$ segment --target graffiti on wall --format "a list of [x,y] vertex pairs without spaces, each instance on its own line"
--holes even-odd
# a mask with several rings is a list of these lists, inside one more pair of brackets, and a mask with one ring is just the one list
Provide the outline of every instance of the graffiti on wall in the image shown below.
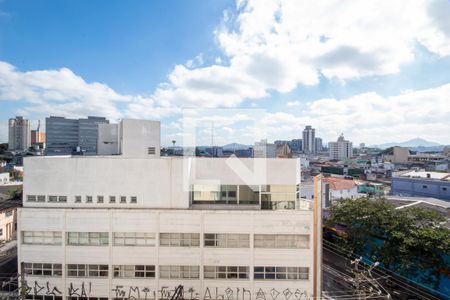
[[[292,288],[277,289],[279,288],[264,289],[260,288],[253,292],[249,289],[245,288],[231,288],[205,287],[203,291],[199,291],[192,287],[177,289],[177,285],[173,287],[163,286],[158,290],[147,287],[117,285],[112,288],[112,297],[130,300],[139,299],[151,300],[158,299],[170,299],[176,292],[181,293],[183,299],[190,300],[309,300],[313,298],[304,290]],[[62,290],[56,286],[48,282],[42,283],[35,281],[31,283],[24,281],[22,287],[24,294],[32,296],[42,295],[53,296],[63,296]],[[72,297],[99,297],[92,294],[92,282],[82,282],[77,284],[69,283],[67,290],[67,296]]]

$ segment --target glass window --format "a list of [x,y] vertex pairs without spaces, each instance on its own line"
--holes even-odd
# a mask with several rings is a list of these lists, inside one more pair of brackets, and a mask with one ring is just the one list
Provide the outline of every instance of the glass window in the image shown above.
[[36,263],[23,263],[24,269],[25,274],[29,275],[40,276],[44,276],[61,277],[62,275],[62,265],[60,264],[37,263]]
[[249,267],[243,266],[204,266],[204,278],[207,279],[248,279],[249,277]]
[[111,203],[115,203],[116,201],[116,197],[114,196],[109,196],[109,202]]
[[155,278],[155,266],[153,265],[114,265],[113,267],[114,273],[114,277],[127,278]]
[[177,247],[199,247],[200,245],[200,234],[198,233],[160,233],[160,246]]
[[141,232],[117,232],[113,233],[113,240],[114,246],[155,246],[155,234],[153,233]]
[[61,232],[51,231],[22,231],[22,243],[25,244],[31,244],[52,245],[62,245]]
[[130,204],[131,203],[137,203],[137,197],[135,196],[131,196]]
[[160,268],[160,278],[165,279],[199,279],[199,266],[188,266],[168,265],[158,267]]
[[307,280],[309,277],[309,267],[282,267],[254,266],[254,279],[257,280]]
[[280,235],[272,234],[254,234],[254,248],[270,248],[293,249],[309,249],[309,235],[294,235],[278,234]]
[[75,197],[75,203],[81,203],[82,199],[82,196],[78,196],[80,195],[76,196]]
[[192,201],[193,204],[209,204],[222,202],[221,201],[220,197],[221,193],[221,186],[219,185],[194,185],[193,184],[191,193]]
[[254,186],[240,185],[239,188],[239,204],[248,205],[258,205],[259,203],[259,186]]
[[46,198],[45,195],[38,195],[37,198],[37,202],[45,202]]
[[249,240],[250,236],[249,234],[228,234],[226,233],[222,234],[212,233],[204,234],[204,246],[207,247],[233,248],[249,248],[250,246]]
[[86,203],[92,203],[93,201],[93,197],[91,196],[86,196]]
[[68,232],[67,235],[67,244],[70,245],[78,245],[99,246],[107,246],[109,243],[109,234],[106,232]]
[[58,196],[58,202],[67,202],[67,196]]
[[35,195],[27,195],[27,202],[36,202],[36,198],[37,199]]
[[80,264],[68,264],[67,267],[67,276],[70,277],[108,277],[108,265],[98,265],[94,264],[90,265]]
[[48,202],[57,202],[58,197],[56,196],[49,196],[48,198]]
[[97,203],[103,203],[104,201],[104,197],[102,196],[97,196]]

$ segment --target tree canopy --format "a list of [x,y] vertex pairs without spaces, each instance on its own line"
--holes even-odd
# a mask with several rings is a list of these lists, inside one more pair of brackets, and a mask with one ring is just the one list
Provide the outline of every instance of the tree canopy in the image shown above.
[[440,272],[450,272],[449,261],[450,257],[450,229],[445,226],[445,218],[437,212],[421,208],[414,207],[398,209],[384,199],[361,198],[356,200],[349,199],[337,202],[331,207],[331,216],[328,220],[326,225],[332,227],[336,224],[340,224],[346,227],[346,238],[333,241],[350,251],[359,255],[367,256],[371,260],[380,262],[387,268],[409,278],[414,278],[419,281],[437,288],[440,283]]

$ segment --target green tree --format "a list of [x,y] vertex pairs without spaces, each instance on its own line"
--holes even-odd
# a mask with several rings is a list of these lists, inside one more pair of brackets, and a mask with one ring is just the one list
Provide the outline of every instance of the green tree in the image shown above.
[[433,286],[437,288],[440,283],[439,271],[450,270],[450,266],[446,262],[444,256],[450,254],[450,231],[444,224],[445,218],[436,212],[420,208],[408,208],[398,209],[384,199],[361,198],[356,200],[349,199],[337,202],[331,208],[331,216],[326,225],[331,227],[338,223],[346,226],[347,238],[336,240],[340,245],[350,251],[359,255],[366,255],[372,260],[381,262],[385,267],[408,277],[418,278],[422,282]]

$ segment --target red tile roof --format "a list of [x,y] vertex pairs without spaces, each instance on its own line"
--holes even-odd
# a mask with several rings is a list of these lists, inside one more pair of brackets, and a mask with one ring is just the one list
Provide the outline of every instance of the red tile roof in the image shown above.
[[354,188],[356,185],[354,181],[352,180],[345,179],[332,177],[327,177],[322,180],[326,183],[328,183],[331,190],[348,190]]

